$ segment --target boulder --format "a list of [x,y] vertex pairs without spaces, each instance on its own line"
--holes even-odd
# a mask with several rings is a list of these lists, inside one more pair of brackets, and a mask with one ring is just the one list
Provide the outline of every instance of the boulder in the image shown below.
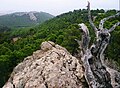
[[37,50],[37,51],[33,53],[33,55],[27,57],[22,61],[24,62],[19,63],[14,69],[8,81],[3,87],[4,88],[83,88],[84,86],[83,84],[85,80],[84,79],[82,65],[80,64],[78,59],[70,54],[66,49],[50,41],[41,43],[41,50]]

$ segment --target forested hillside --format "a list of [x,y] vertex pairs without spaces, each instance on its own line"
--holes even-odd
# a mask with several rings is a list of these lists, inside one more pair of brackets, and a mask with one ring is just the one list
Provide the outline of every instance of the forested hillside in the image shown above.
[[38,24],[42,23],[49,19],[54,17],[54,16],[48,13],[42,12],[37,12],[34,11],[30,12],[18,12],[10,14],[8,14],[0,16],[0,26],[14,27],[18,27],[16,28],[21,27],[30,27],[35,25]]
[[[78,26],[77,24],[81,23],[85,23],[88,27],[90,31],[91,35],[91,40],[94,41],[93,36],[94,38],[94,35],[89,24],[88,18],[88,14],[86,9],[82,9],[84,10],[75,10],[72,12],[65,13],[54,18],[45,22],[42,24],[38,26],[29,28],[20,28],[16,30],[10,31],[5,31],[1,33],[0,34],[0,76],[0,88],[4,84],[10,75],[11,72],[14,67],[26,57],[29,55],[31,55],[35,50],[39,49],[40,43],[46,40],[50,40],[66,48],[70,53],[74,55],[76,54],[78,49],[78,45],[75,39],[80,39],[81,37],[80,30],[78,30]],[[109,47],[107,49],[106,53],[106,57],[113,61],[120,66],[120,43],[120,26],[118,26],[112,34]],[[97,27],[99,22],[102,18],[118,13],[117,12],[119,11],[114,10],[110,10],[105,12],[104,10],[92,10],[92,17]],[[107,28],[109,28],[114,25],[114,23],[120,21],[120,17],[116,17],[118,18],[111,19],[106,22],[104,26]]]

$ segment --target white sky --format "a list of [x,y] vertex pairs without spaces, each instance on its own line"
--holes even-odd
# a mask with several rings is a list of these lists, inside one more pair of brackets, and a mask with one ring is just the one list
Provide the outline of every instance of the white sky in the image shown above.
[[11,12],[20,12],[33,11],[37,11],[41,12],[39,11],[47,12],[54,15],[58,15],[62,13],[68,12],[69,11],[73,11],[75,9],[84,9],[82,8],[86,9],[87,3],[87,1],[90,1],[91,5],[91,9],[98,9],[96,8],[103,9],[107,9],[105,10],[111,9],[115,9],[119,10],[120,6],[119,7],[120,3],[120,0],[0,0],[0,13]]

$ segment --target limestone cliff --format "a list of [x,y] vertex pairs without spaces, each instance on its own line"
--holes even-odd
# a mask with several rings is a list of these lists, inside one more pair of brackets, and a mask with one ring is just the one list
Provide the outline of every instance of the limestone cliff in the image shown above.
[[8,81],[3,87],[4,88],[85,88],[85,86],[83,86],[83,84],[85,81],[83,77],[83,71],[82,66],[77,59],[78,58],[73,57],[66,49],[58,45],[53,43],[54,42],[47,41],[49,42],[43,42],[41,45],[41,50],[39,50],[33,53],[33,55],[31,56],[26,57],[23,62],[19,63],[14,69],[11,75],[11,76]]

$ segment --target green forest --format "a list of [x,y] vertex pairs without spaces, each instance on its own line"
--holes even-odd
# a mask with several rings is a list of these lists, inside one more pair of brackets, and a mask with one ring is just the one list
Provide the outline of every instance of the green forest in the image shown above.
[[[90,31],[91,39],[93,42],[94,40],[94,33],[89,24],[88,17],[88,11],[85,9],[76,10],[65,13],[55,17],[39,25],[33,27],[21,28],[12,28],[0,26],[0,86],[1,88],[8,79],[14,67],[19,63],[26,57],[30,55],[35,51],[39,49],[40,49],[40,45],[43,41],[47,41],[49,40],[54,42],[64,47],[73,55],[75,55],[76,54],[78,49],[78,45],[76,41],[74,40],[76,39],[80,40],[81,38],[81,33],[79,29],[78,31],[78,24],[81,23],[85,23],[88,27]],[[107,58],[112,61],[114,61],[117,66],[120,66],[120,26],[118,26],[113,32],[111,38],[110,43],[105,53],[106,58]],[[93,21],[98,28],[99,22],[102,18],[116,14],[119,11],[113,10],[104,11],[103,9],[99,10],[98,9],[96,10],[91,10]],[[105,23],[104,27],[109,28],[113,26],[116,22],[120,21],[120,15],[119,17],[111,19],[105,22]]]

